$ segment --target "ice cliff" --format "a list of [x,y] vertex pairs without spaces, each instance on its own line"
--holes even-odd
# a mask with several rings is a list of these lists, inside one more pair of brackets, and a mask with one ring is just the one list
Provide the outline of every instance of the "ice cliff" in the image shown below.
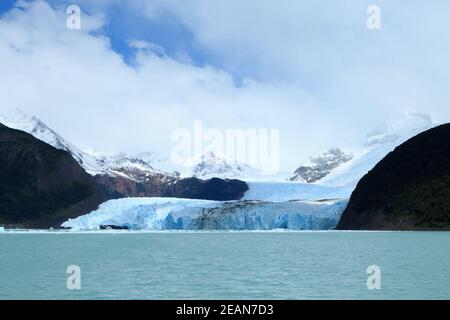
[[99,209],[88,214],[65,222],[62,226],[76,230],[95,230],[107,226],[120,227],[135,230],[262,230],[280,229],[303,230],[324,230],[333,229],[337,224],[347,202],[346,200],[302,201],[290,201],[278,202],[256,201],[252,200],[224,202],[170,198],[127,198],[125,199],[111,200],[102,204]]

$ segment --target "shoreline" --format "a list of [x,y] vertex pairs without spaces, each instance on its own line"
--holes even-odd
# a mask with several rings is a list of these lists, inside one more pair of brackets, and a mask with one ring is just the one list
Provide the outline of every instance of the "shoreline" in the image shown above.
[[450,230],[293,230],[283,229],[261,230],[70,230],[56,229],[52,230],[44,229],[6,229],[0,232],[0,235],[9,234],[156,234],[160,233],[165,234],[192,234],[233,233],[241,234],[250,233],[260,233],[267,234],[272,233],[276,234],[289,233],[299,233],[303,234],[310,233],[404,233],[419,232],[423,233],[428,232],[438,232],[442,233],[446,232],[450,232]]

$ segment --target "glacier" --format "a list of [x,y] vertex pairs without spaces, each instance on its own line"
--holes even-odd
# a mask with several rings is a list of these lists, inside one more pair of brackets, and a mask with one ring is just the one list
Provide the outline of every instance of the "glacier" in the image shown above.
[[62,227],[74,230],[97,230],[106,226],[122,227],[132,230],[268,230],[279,229],[302,230],[330,230],[336,226],[344,209],[347,204],[346,200],[299,201],[295,200],[279,202],[272,202],[256,200],[244,200],[224,202],[217,201],[170,198],[125,198],[105,202],[96,210],[86,215],[63,222]]
[[264,182],[246,181],[249,189],[245,194],[242,200],[259,200],[277,202],[296,200],[310,201],[332,199],[349,198],[353,189],[345,187],[338,187],[315,184],[296,182]]

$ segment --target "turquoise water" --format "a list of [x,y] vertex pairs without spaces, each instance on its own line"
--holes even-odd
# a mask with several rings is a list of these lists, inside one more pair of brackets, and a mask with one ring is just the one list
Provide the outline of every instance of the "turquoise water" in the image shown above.
[[[127,232],[109,233],[6,233],[0,233],[0,299],[22,298],[27,299],[414,299],[450,299],[450,233],[446,232],[269,232],[195,233],[182,232],[166,233],[131,233]],[[81,270],[81,290],[68,290],[66,286],[66,270],[68,265],[78,265]],[[366,268],[370,265],[378,265],[381,269],[381,290],[368,290]]]

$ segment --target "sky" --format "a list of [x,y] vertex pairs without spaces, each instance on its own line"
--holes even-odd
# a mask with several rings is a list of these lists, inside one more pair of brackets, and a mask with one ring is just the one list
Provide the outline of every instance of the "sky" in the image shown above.
[[[427,113],[437,122],[448,122],[450,118],[450,58],[450,2],[435,0],[432,4],[424,1],[344,0],[277,1],[273,0],[114,0],[26,1],[0,0],[0,112],[10,109],[18,109],[38,117],[75,145],[92,152],[102,153],[155,151],[169,153],[173,145],[171,138],[174,131],[181,128],[192,130],[194,123],[199,120],[206,129],[279,129],[281,161],[282,169],[291,170],[309,156],[331,146],[352,145],[380,123],[397,119],[410,110]],[[81,8],[81,30],[68,30],[66,8],[73,3]],[[381,29],[369,30],[366,25],[368,6],[375,4],[381,9]]]

